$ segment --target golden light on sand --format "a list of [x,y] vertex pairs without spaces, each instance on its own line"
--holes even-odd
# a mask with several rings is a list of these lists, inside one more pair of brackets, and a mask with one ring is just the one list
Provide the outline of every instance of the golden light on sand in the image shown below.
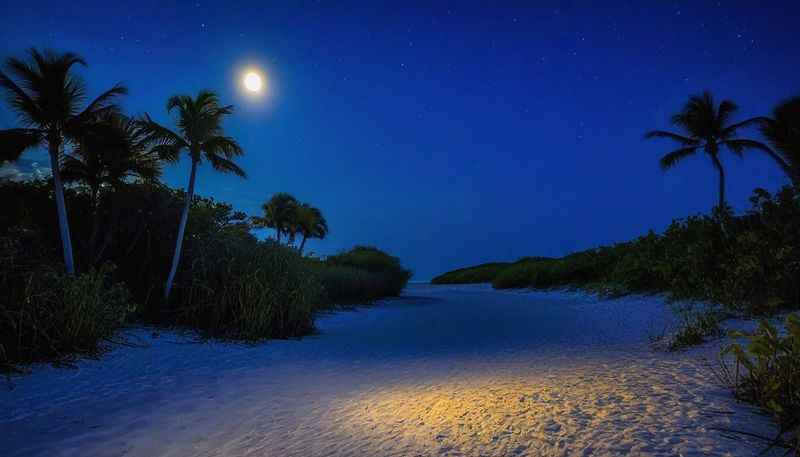
[[261,92],[263,85],[263,81],[261,75],[254,71],[249,71],[244,74],[243,81],[244,86],[248,91],[256,93]]

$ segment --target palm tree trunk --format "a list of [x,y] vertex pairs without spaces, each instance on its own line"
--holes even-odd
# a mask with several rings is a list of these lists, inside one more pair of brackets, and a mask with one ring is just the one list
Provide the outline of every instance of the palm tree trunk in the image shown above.
[[74,276],[75,272],[72,245],[64,195],[63,184],[61,180],[59,164],[60,144],[60,140],[52,140],[48,142],[52,173],[54,182],[54,188],[57,210],[59,229],[65,265],[67,274]]
[[180,259],[183,240],[190,207],[193,199],[198,161],[193,160],[191,170],[189,184],[187,191],[185,204],[182,213],[170,272],[165,286],[164,295],[165,302],[169,301],[172,286],[179,263]]
[[716,155],[712,155],[711,157],[715,168],[717,169],[719,176],[719,180],[718,209],[722,212],[725,208],[725,175],[724,170],[722,164],[719,159]]
[[307,236],[305,235],[303,235],[302,240],[300,245],[299,250],[300,255],[302,255],[304,248],[305,242],[306,244]]
[[98,186],[93,185],[91,189],[92,220],[92,229],[89,241],[89,258],[93,264],[95,259],[95,257],[97,238],[99,234],[99,202],[98,200],[99,190]]

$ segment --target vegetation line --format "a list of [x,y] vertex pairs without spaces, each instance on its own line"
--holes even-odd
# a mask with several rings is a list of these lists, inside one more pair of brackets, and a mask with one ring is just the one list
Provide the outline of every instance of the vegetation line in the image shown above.
[[[682,325],[669,341],[670,350],[704,342],[708,337],[721,335],[720,320],[729,315],[767,317],[800,309],[800,125],[800,96],[778,104],[770,117],[757,117],[737,122],[731,118],[737,110],[736,104],[726,99],[718,104],[709,92],[691,97],[681,111],[670,119],[679,132],[656,130],[648,133],[645,138],[664,138],[677,142],[678,148],[663,155],[660,160],[661,169],[668,170],[693,154],[705,153],[718,173],[718,204],[710,213],[676,220],[661,235],[652,232],[631,241],[574,253],[558,258],[530,257],[507,263],[488,263],[446,272],[432,279],[433,284],[490,282],[496,289],[574,287],[611,296],[639,293],[663,293],[675,302],[707,304],[676,306]],[[786,443],[800,454],[800,326],[794,314],[785,323],[790,333],[784,338],[778,337],[778,331],[764,322],[745,348],[731,341],[723,358],[723,372],[737,395],[766,409],[777,419],[783,432],[776,442]],[[720,154],[724,149],[740,157],[750,151],[768,154],[792,182],[773,195],[762,189],[755,189],[750,199],[751,210],[736,216],[725,201],[725,175]],[[766,141],[739,137],[740,132],[749,127],[757,128]],[[726,365],[732,357],[736,362],[735,376]]]
[[[345,303],[364,303],[401,293],[411,275],[396,258],[373,247],[360,246],[325,259],[304,252],[308,239],[325,237],[329,230],[322,211],[285,193],[277,193],[263,205],[264,215],[251,217],[220,201],[195,195],[197,168],[206,161],[217,171],[247,176],[233,160],[245,153],[236,140],[224,134],[223,120],[233,113],[233,106],[223,105],[213,91],[170,97],[165,106],[175,128],[164,127],[146,114],[137,118],[124,115],[116,101],[128,91],[117,84],[83,107],[87,89],[72,67],[85,62],[75,54],[33,50],[26,59],[8,58],[0,74],[0,85],[22,127],[0,131],[0,162],[15,161],[27,150],[46,146],[52,162],[52,179],[22,182],[0,180],[0,198],[5,209],[0,215],[0,368],[17,371],[28,363],[47,361],[61,363],[82,354],[97,355],[119,327],[129,322],[188,328],[204,336],[252,341],[301,336],[313,330],[315,313]],[[159,180],[164,165],[176,163],[183,152],[189,156],[191,163],[187,191],[173,190]],[[261,241],[251,232],[264,228],[275,229],[275,236]]]

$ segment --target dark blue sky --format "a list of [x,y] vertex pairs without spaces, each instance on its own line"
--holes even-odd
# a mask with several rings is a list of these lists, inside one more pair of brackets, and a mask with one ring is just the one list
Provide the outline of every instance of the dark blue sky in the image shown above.
[[[74,51],[85,57],[90,67],[82,71],[93,95],[119,81],[131,89],[123,105],[132,114],[148,113],[166,123],[164,105],[168,96],[210,88],[238,108],[225,127],[247,150],[240,163],[250,174],[249,180],[216,174],[206,165],[198,175],[199,193],[227,201],[252,215],[273,192],[286,191],[323,209],[331,227],[330,238],[308,244],[314,252],[332,253],[359,243],[374,244],[399,256],[416,272],[415,279],[426,279],[446,269],[492,260],[509,260],[525,255],[555,255],[634,237],[652,228],[660,231],[674,218],[710,210],[716,199],[716,174],[705,157],[697,157],[664,174],[656,160],[672,144],[641,139],[645,130],[669,127],[668,116],[679,109],[688,95],[708,89],[741,105],[740,117],[765,114],[783,97],[800,94],[800,32],[797,28],[800,2],[608,2],[452,3],[412,6],[407,2],[177,2],[143,0],[134,3],[109,1],[3,2],[0,6],[0,54],[17,55],[32,46]],[[772,190],[787,182],[774,164],[754,152],[742,160],[727,154],[723,160],[729,172],[729,201],[738,209],[746,209],[749,192],[757,185]],[[241,69],[252,64],[267,72],[272,95],[256,101],[242,96],[238,84]],[[189,167],[184,163],[168,168],[165,181],[174,186],[185,186]],[[6,107],[0,109],[0,129],[16,125]]]

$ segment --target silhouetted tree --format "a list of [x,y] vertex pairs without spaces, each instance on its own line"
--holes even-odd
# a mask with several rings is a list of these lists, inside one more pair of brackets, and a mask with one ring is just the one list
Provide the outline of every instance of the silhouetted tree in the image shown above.
[[185,150],[191,159],[191,168],[185,203],[181,216],[171,268],[164,289],[164,299],[168,301],[180,258],[182,245],[190,206],[194,195],[197,167],[203,160],[207,160],[215,170],[233,173],[241,177],[246,177],[245,172],[231,160],[243,154],[243,150],[234,139],[223,135],[222,128],[222,119],[233,112],[233,106],[220,106],[217,95],[210,91],[201,91],[196,98],[186,95],[173,96],[168,101],[166,107],[168,114],[177,109],[178,116],[176,121],[177,133],[157,123],[146,114],[141,124],[148,135],[148,141],[154,145],[152,151],[160,157],[172,161],[177,160],[181,152]]
[[50,158],[60,235],[66,271],[71,275],[75,272],[71,239],[60,169],[60,164],[64,148],[84,133],[88,125],[100,115],[117,112],[118,108],[112,102],[114,98],[127,92],[121,85],[116,85],[99,96],[81,110],[80,106],[86,98],[86,88],[82,80],[71,71],[75,64],[86,65],[83,59],[72,53],[57,54],[51,51],[40,52],[31,48],[28,61],[9,57],[5,64],[6,72],[0,71],[0,87],[6,92],[11,108],[15,111],[24,127],[0,131],[0,160],[16,160],[25,150],[46,144]]
[[276,242],[281,243],[281,234],[287,234],[287,240],[291,233],[295,210],[299,205],[299,201],[292,195],[284,192],[280,192],[273,195],[268,202],[262,204],[263,216],[252,218],[253,225],[258,228],[273,228],[276,232]]
[[104,188],[117,190],[122,183],[132,179],[149,180],[157,179],[161,173],[161,162],[159,157],[147,148],[147,137],[137,121],[118,114],[111,114],[100,118],[86,129],[85,133],[80,136],[73,151],[62,158],[62,174],[65,181],[80,182],[89,188],[92,213],[92,230],[89,240],[89,259],[93,262],[97,261],[96,243],[99,230],[99,215],[100,193]]
[[307,239],[314,238],[322,239],[328,234],[328,228],[326,220],[320,210],[303,202],[295,211],[295,221],[297,229],[302,237],[298,252],[302,253]]
[[800,187],[800,97],[795,97],[784,101],[774,108],[771,118],[762,118],[760,131],[777,153],[776,160],[792,181],[796,187]]
[[681,112],[671,117],[672,124],[680,129],[680,133],[657,130],[648,132],[645,138],[667,138],[676,141],[681,147],[664,155],[660,160],[662,170],[668,170],[684,159],[700,151],[707,154],[719,175],[719,198],[718,207],[722,210],[725,206],[725,173],[719,156],[722,149],[726,148],[740,157],[745,149],[755,149],[770,153],[770,149],[764,144],[754,140],[737,138],[738,129],[760,122],[757,117],[736,123],[730,123],[732,115],[739,109],[731,100],[723,100],[718,106],[711,94],[707,91],[702,94],[690,97]]

